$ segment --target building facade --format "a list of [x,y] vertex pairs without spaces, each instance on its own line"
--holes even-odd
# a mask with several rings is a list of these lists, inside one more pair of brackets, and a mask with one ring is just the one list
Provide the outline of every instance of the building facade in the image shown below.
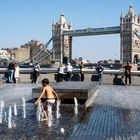
[[10,55],[10,61],[21,62],[22,62],[27,59],[28,59],[30,55],[29,56],[30,49],[25,47],[23,47],[17,48],[19,47],[16,48],[8,49],[8,51]]
[[10,56],[7,50],[1,49],[0,50],[0,66],[8,65]]
[[122,61],[124,63],[128,61],[131,63],[137,63],[139,61],[140,55],[140,40],[135,34],[135,32],[139,34],[140,34],[140,13],[137,17],[137,14],[136,16],[132,5],[130,5],[129,8],[128,13],[125,15],[122,14],[120,18],[120,26],[121,30],[120,35],[120,56],[121,54],[120,58]]
[[18,48],[19,47],[15,48],[13,48],[9,49],[11,48],[6,49],[8,52],[10,56],[10,61],[14,61],[20,63],[25,63],[23,64],[30,63],[35,63],[37,62],[41,64],[46,64],[50,63],[50,56],[46,55],[50,52],[49,51],[47,47],[44,47],[44,44],[37,40],[32,40],[27,43],[23,45],[22,45]]
[[25,48],[28,50],[27,55],[25,60],[24,58],[24,62],[27,63],[27,62],[30,63],[37,63],[35,62],[42,64],[49,64],[50,62],[50,57],[48,48],[41,42],[37,40],[32,40],[30,41],[24,45],[20,46],[20,49]]

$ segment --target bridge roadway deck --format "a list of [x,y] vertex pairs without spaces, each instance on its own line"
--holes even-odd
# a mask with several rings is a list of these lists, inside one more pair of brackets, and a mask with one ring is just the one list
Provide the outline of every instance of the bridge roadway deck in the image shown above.
[[[3,140],[23,140],[21,139],[28,140],[38,140],[38,139],[42,140],[46,139],[53,140],[140,140],[140,86],[123,86],[103,85],[99,85],[96,90],[95,95],[94,103],[91,107],[84,111],[80,110],[78,116],[73,115],[73,108],[70,114],[70,110],[61,110],[60,108],[61,117],[58,122],[54,116],[54,121],[55,125],[50,128],[47,127],[46,123],[39,123],[35,120],[34,111],[28,108],[27,109],[27,117],[24,121],[19,114],[15,121],[17,127],[9,130],[6,126],[6,123],[0,124],[0,139]],[[0,87],[0,96],[5,102],[5,106],[9,106],[14,102],[16,102],[18,106],[21,105],[21,98],[23,95],[28,102],[32,97],[32,88],[41,86],[41,84],[2,84]],[[65,130],[65,134],[61,134],[59,130],[63,127]],[[32,103],[29,105],[33,105]]]

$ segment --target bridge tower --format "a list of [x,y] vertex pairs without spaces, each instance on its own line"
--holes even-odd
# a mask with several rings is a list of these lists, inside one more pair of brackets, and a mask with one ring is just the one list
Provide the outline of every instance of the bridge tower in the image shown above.
[[57,62],[62,63],[60,64],[65,63],[71,62],[72,56],[72,37],[68,36],[63,36],[63,30],[68,31],[72,30],[72,28],[71,24],[67,22],[64,16],[64,14],[62,14],[61,13],[60,18],[58,22],[53,22],[52,26],[52,30],[53,42],[52,41],[53,52],[52,61],[56,63]]
[[133,33],[136,32],[139,34],[140,34],[140,14],[137,16],[135,15],[134,10],[132,5],[130,5],[129,8],[128,12],[124,17],[123,13],[120,18],[120,29],[121,27],[120,35],[121,39],[120,44],[121,42],[120,51],[120,55],[121,55],[120,57],[122,61],[122,62],[126,62],[129,61],[131,63],[137,63],[139,61],[140,57],[140,41],[136,35]]

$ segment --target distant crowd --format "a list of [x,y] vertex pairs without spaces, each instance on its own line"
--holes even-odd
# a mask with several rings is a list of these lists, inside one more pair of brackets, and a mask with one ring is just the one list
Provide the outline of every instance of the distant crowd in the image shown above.
[[[82,61],[79,66],[79,73],[73,73],[73,67],[70,62],[66,65],[62,64],[61,63],[57,70],[56,81],[56,82],[69,81],[84,81],[85,77],[85,71],[84,64]],[[20,78],[20,76],[19,71],[20,71],[19,67],[17,63],[11,62],[8,67],[7,71],[4,76],[5,81],[8,83],[18,83]],[[128,61],[127,64],[123,66],[124,70],[124,77],[123,75],[120,79],[116,73],[113,80],[113,84],[116,85],[127,85],[127,84],[131,85],[131,72],[132,66],[131,66]],[[36,83],[38,82],[38,78],[40,75],[40,71],[41,69],[39,63],[35,63],[33,66],[33,70],[31,74],[31,83]],[[99,81],[99,84],[102,84],[103,78],[103,74],[104,68],[102,64],[103,63],[98,63],[95,69],[96,69],[97,73],[98,80],[96,81]],[[113,66],[111,66],[111,69],[113,69]],[[125,80],[123,82],[123,80],[125,76]]]

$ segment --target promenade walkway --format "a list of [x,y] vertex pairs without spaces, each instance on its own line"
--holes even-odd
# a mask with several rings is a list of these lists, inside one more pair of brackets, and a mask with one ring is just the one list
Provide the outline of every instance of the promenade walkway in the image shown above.
[[[94,104],[90,107],[86,109],[79,108],[78,115],[75,115],[73,108],[60,108],[60,112],[61,116],[58,121],[55,116],[55,111],[53,111],[53,127],[48,127],[46,122],[37,122],[35,115],[36,110],[34,109],[33,104],[30,100],[31,100],[32,96],[32,88],[41,86],[41,84],[37,84],[4,84],[0,85],[0,98],[4,100],[6,109],[10,105],[11,107],[13,103],[16,102],[18,107],[18,116],[14,120],[17,127],[10,129],[8,129],[6,120],[0,125],[0,140],[140,140],[140,86],[123,86],[103,85],[99,85],[95,93],[93,93],[95,97],[94,100]],[[21,101],[22,103],[21,97],[24,96],[26,100],[27,106],[26,110],[27,115],[26,119],[22,119],[21,114]],[[59,132],[62,127],[65,131],[63,134]]]
[[92,107],[89,114],[84,118],[75,126],[75,130],[72,132],[71,136],[71,140],[140,140],[140,86],[119,86],[107,85],[103,85],[98,87],[98,90],[96,90],[96,98]]

